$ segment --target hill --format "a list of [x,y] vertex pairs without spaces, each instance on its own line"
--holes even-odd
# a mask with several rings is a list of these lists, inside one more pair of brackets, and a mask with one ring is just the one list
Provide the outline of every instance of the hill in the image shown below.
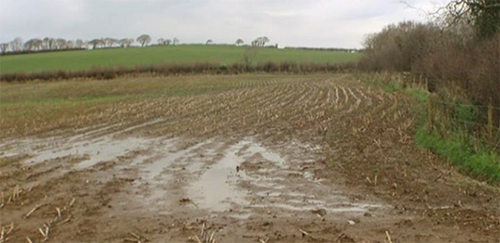
[[57,52],[45,53],[35,53],[23,55],[4,56],[0,57],[0,73],[35,72],[53,70],[84,70],[99,67],[108,67],[119,66],[132,67],[138,65],[165,64],[175,64],[205,62],[225,64],[229,64],[243,62],[245,56],[255,63],[271,61],[278,62],[307,62],[323,64],[333,64],[343,62],[357,61],[361,54],[355,53],[324,51],[266,48],[249,49],[249,47],[240,47],[224,45],[181,45],[177,46],[152,46],[143,48],[135,47],[127,48],[105,49],[78,51]]

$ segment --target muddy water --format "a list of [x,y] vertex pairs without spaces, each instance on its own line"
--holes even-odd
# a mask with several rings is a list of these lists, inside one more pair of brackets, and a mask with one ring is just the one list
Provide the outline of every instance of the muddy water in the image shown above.
[[[322,184],[320,180],[316,179],[313,172],[298,170],[302,161],[311,161],[311,158],[303,157],[288,158],[275,151],[273,151],[251,138],[247,138],[229,145],[215,157],[205,156],[204,161],[214,161],[210,166],[203,167],[203,161],[192,162],[186,172],[194,176],[185,186],[186,196],[192,200],[199,208],[215,212],[228,211],[234,212],[234,217],[250,217],[253,209],[266,209],[275,208],[288,211],[309,211],[321,209],[327,212],[340,212],[361,213],[383,207],[383,205],[369,202],[351,202],[342,191],[335,191],[331,188]],[[200,167],[205,169],[200,172]],[[329,193],[317,193],[327,191]]]
[[244,205],[249,203],[245,201],[245,192],[237,188],[236,185],[238,181],[237,168],[245,160],[237,155],[245,143],[240,143],[231,146],[226,150],[223,157],[212,166],[207,169],[198,179],[190,184],[187,189],[187,194],[189,198],[193,198],[201,208],[217,211],[223,211],[229,209],[232,204],[237,204]]
[[76,165],[74,169],[85,169],[93,166],[101,162],[111,161],[133,150],[142,150],[151,145],[151,141],[144,139],[131,137],[123,139],[115,139],[111,137],[106,137],[93,140],[73,143],[68,143],[59,148],[55,149],[36,151],[34,151],[34,157],[26,162],[27,165],[35,165],[39,163],[52,161],[59,158],[68,157],[85,157],[86,159]]
[[[80,158],[80,160],[65,171],[89,169],[103,162],[116,161],[115,171],[137,169],[138,177],[133,184],[136,192],[131,200],[137,200],[142,203],[154,205],[151,210],[166,213],[175,212],[179,199],[191,201],[191,209],[213,212],[231,212],[229,216],[238,219],[244,219],[268,210],[289,212],[322,210],[328,213],[341,213],[360,214],[386,206],[372,202],[354,202],[349,199],[346,193],[332,185],[327,185],[321,180],[316,178],[315,173],[304,168],[304,163],[314,163],[322,159],[313,152],[321,150],[321,147],[296,142],[275,145],[271,148],[251,137],[238,140],[227,140],[223,138],[216,138],[188,143],[184,138],[165,139],[161,138],[147,138],[128,136],[115,137],[119,132],[103,135],[98,135],[103,129],[87,132],[85,136],[80,135],[61,141],[46,141],[51,146],[42,146],[43,140],[32,144],[19,142],[16,151],[16,146],[1,146],[4,154],[26,153],[31,157],[25,161],[25,166],[31,166],[43,163],[60,162],[62,158]],[[125,131],[131,131],[137,127],[133,127]]]

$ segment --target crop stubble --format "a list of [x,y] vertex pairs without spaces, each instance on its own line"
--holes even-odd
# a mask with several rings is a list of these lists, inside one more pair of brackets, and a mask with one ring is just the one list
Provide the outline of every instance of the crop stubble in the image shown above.
[[[12,126],[9,107],[2,123],[7,132],[2,135],[1,191],[2,201],[0,226],[7,242],[32,241],[84,241],[131,242],[158,241],[181,242],[212,238],[220,242],[371,242],[390,240],[394,242],[463,241],[494,241],[498,235],[498,189],[470,180],[433,155],[414,146],[411,140],[412,126],[415,118],[411,108],[414,102],[397,94],[391,94],[366,86],[346,75],[291,76],[254,75],[224,77],[222,82],[212,77],[194,76],[198,81],[170,84],[168,79],[135,80],[145,86],[154,83],[151,89],[146,88],[139,94],[133,94],[133,85],[121,93],[132,97],[81,105],[81,111],[65,113],[71,102],[56,110],[52,119],[41,117],[36,122]],[[230,197],[217,200],[217,191],[197,187],[212,184]],[[163,82],[171,95],[162,95],[157,82]],[[119,79],[104,85],[103,89],[121,85]],[[196,91],[197,84],[209,87],[202,92]],[[95,143],[103,149],[90,150]],[[50,155],[61,152],[60,158]],[[103,157],[103,161],[91,160]]]

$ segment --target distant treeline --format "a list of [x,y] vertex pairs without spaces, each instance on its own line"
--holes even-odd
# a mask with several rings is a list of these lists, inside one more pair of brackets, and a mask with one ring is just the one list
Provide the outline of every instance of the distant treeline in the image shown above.
[[281,62],[265,62],[254,65],[247,63],[235,63],[231,65],[224,65],[212,63],[176,64],[152,65],[129,67],[120,67],[98,68],[87,70],[79,70],[75,71],[63,70],[58,70],[28,73],[12,73],[0,74],[0,81],[5,82],[22,82],[34,80],[46,81],[50,81],[72,79],[111,79],[128,75],[149,74],[156,76],[182,75],[195,74],[235,74],[256,72],[277,73],[288,73],[301,74],[317,72],[342,72],[355,70],[358,63],[325,64],[309,63]]
[[85,48],[69,48],[71,49],[66,49],[40,50],[27,50],[17,51],[13,51],[2,53],[0,53],[0,56],[21,55],[24,54],[43,53],[58,52],[75,51],[89,50]]
[[[103,38],[98,38],[88,41],[80,39],[74,40],[67,40],[63,38],[56,38],[46,37],[42,39],[40,38],[32,38],[25,42],[20,36],[9,42],[0,43],[0,53],[3,54],[10,53],[21,54],[50,51],[59,50],[89,49],[116,48],[127,48],[132,46],[134,42],[138,42],[141,47],[148,46],[152,41],[151,35],[143,34],[135,39],[131,38],[126,38],[118,39],[109,37]],[[162,38],[157,39],[157,45],[176,45],[180,44],[180,40],[176,37],[172,38],[174,39]],[[268,42],[270,41],[268,37],[262,36],[252,41],[250,46],[261,47],[265,47]],[[236,46],[240,46],[244,44],[243,39],[237,39],[235,43]],[[214,40],[208,39],[205,44],[207,45],[214,44]]]
[[361,52],[361,50],[359,49],[338,48],[323,48],[305,47],[286,47],[283,49],[289,49],[304,50],[308,50],[323,51],[327,51],[344,52]]

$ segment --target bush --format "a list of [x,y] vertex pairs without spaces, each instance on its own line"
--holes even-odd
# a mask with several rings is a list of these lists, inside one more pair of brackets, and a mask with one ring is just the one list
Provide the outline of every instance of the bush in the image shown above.
[[360,62],[362,69],[375,70],[408,71],[412,71],[413,66],[422,58],[435,51],[442,41],[444,36],[440,33],[440,29],[436,26],[430,23],[425,24],[408,21],[402,22],[396,25],[388,25],[379,33],[368,36],[364,43],[365,47],[364,56]]
[[[377,71],[386,70],[390,71],[411,72],[417,76],[422,76],[428,79],[430,88],[434,91],[436,89],[445,89],[449,87],[459,87],[468,92],[469,97],[476,105],[487,106],[491,101],[493,106],[500,107],[500,33],[488,39],[474,37],[473,32],[462,31],[457,29],[444,29],[432,23],[403,22],[396,25],[390,25],[386,27],[379,33],[371,35],[366,39],[364,44],[366,49],[359,65],[362,70]],[[496,125],[500,125],[498,111],[497,109],[495,115]]]
[[246,63],[235,63],[231,65],[208,63],[180,64],[171,64],[125,67],[124,66],[103,68],[96,67],[89,70],[77,71],[57,70],[59,71],[46,71],[34,73],[14,73],[0,74],[0,81],[7,82],[21,82],[33,80],[45,80],[43,81],[79,78],[111,79],[126,75],[142,73],[148,73],[154,75],[160,75],[164,76],[171,75],[196,74],[235,74],[247,72],[266,72],[273,73],[277,72],[298,73],[306,73],[330,71],[331,72],[341,72],[347,70],[352,70],[356,68],[356,64],[352,63],[337,64],[333,65],[309,63],[269,62],[254,65],[249,69]]

